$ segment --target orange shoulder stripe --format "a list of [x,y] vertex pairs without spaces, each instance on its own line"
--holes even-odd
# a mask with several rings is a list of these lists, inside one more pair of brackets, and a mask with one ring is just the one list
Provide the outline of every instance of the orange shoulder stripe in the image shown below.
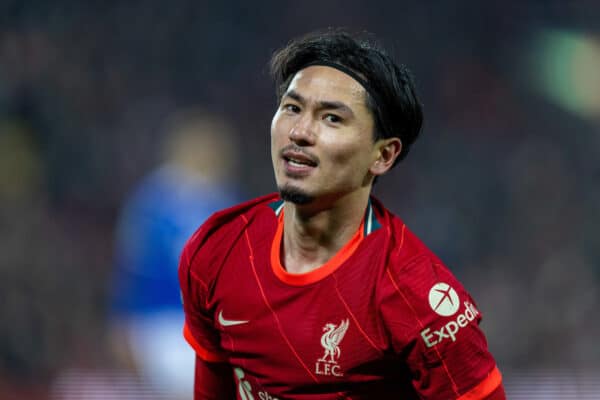
[[210,352],[202,347],[194,337],[187,324],[188,323],[184,323],[183,335],[186,340],[195,351],[199,357],[208,362],[226,362],[227,358],[222,355],[217,354]]
[[502,377],[499,370],[496,365],[493,370],[489,373],[487,377],[468,392],[459,397],[457,400],[480,400],[484,399],[489,395],[500,385],[502,381]]

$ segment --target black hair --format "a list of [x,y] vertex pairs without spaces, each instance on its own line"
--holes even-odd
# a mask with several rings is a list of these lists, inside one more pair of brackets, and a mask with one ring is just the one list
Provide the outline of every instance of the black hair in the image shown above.
[[420,133],[423,121],[422,107],[417,98],[414,82],[411,74],[407,67],[398,64],[372,39],[366,37],[359,37],[341,29],[328,29],[330,30],[313,32],[292,41],[274,53],[270,62],[271,73],[276,85],[277,101],[281,100],[295,74],[310,65],[338,65],[340,70],[346,70],[365,87],[367,95],[367,106],[373,115],[375,123],[374,141],[383,138],[398,137],[402,143],[402,150],[394,165],[405,157]]

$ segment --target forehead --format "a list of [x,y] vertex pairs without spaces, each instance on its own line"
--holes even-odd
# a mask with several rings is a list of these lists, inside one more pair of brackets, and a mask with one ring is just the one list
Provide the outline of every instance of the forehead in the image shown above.
[[320,101],[340,101],[345,103],[351,107],[366,107],[366,92],[363,86],[351,77],[343,72],[331,67],[325,66],[311,66],[297,72],[287,89],[288,92],[293,90],[309,100]]

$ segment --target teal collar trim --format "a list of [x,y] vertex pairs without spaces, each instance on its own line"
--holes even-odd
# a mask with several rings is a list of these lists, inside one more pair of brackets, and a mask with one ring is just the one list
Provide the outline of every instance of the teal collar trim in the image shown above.
[[365,237],[382,227],[381,223],[378,220],[375,214],[372,204],[371,199],[369,199],[368,205],[367,209],[365,213],[365,218],[364,229],[363,233]]
[[[364,237],[365,237],[382,227],[375,214],[372,203],[370,198],[368,204],[365,214],[364,219],[365,220],[363,233]],[[274,212],[276,216],[280,215],[283,209],[284,205],[284,200],[278,200],[268,204],[269,206]]]
[[278,200],[268,204],[270,208],[272,208],[276,215],[277,216],[279,216],[282,210],[283,210],[284,202],[283,200]]

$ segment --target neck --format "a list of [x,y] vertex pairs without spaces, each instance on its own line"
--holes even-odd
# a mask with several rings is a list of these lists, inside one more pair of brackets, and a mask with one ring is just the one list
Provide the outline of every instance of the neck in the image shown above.
[[286,201],[284,211],[284,232],[282,254],[281,258],[287,271],[291,273],[304,273],[312,271],[325,263],[335,255],[352,237],[360,226],[368,203],[370,188],[340,197],[325,207],[320,208],[314,205],[300,206]]

